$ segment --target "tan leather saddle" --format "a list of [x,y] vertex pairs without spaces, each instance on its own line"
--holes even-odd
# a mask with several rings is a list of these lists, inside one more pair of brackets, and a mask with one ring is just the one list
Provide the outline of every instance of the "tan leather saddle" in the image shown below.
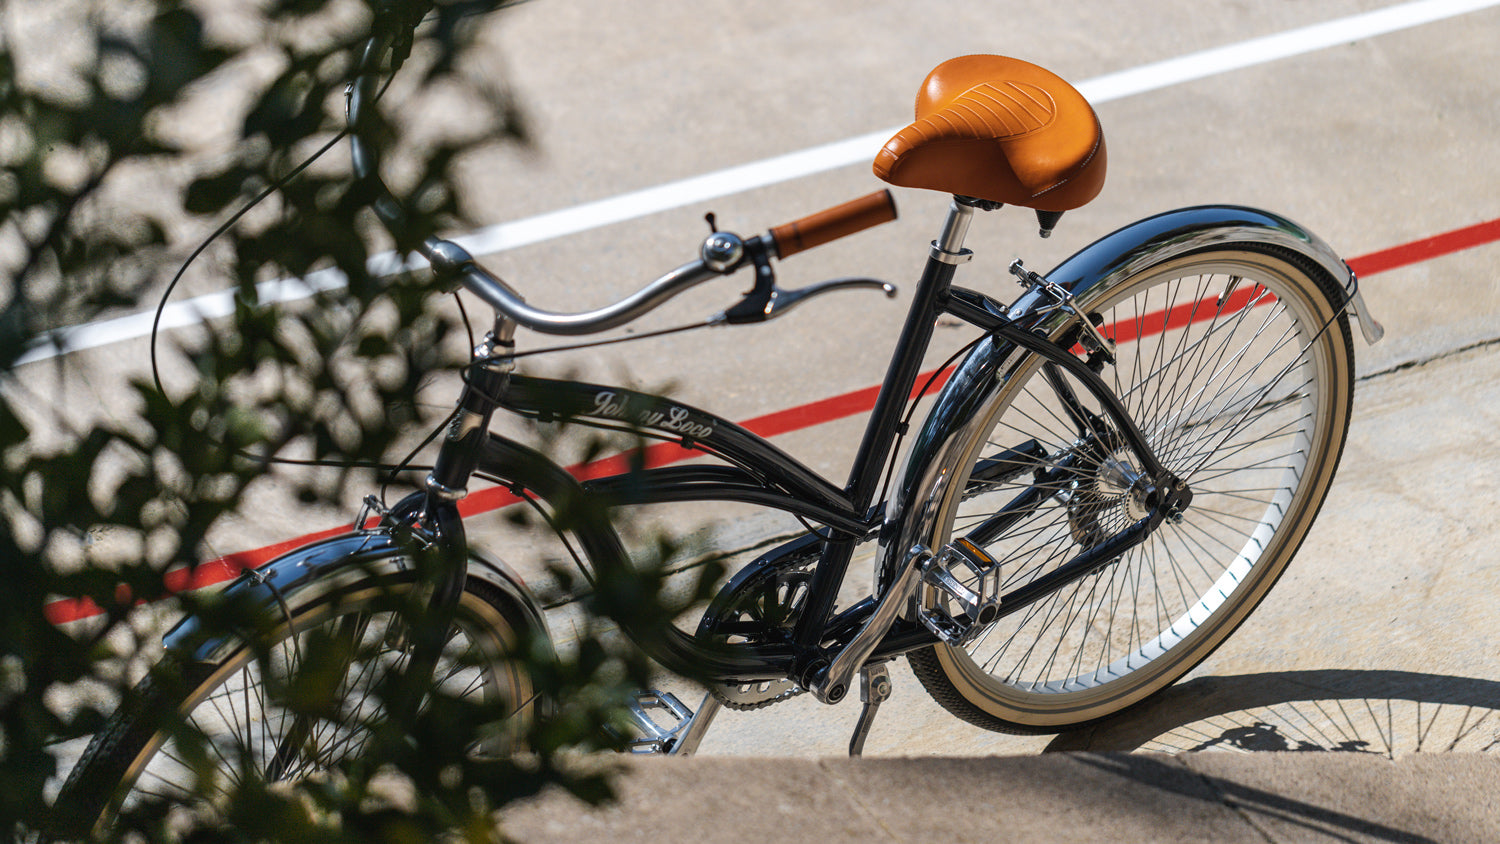
[[896,134],[877,155],[873,169],[879,178],[894,185],[934,190],[1045,211],[1061,212],[1079,207],[1096,197],[1103,185],[1107,165],[1102,129],[1091,106],[1074,87],[1049,71],[1024,61],[1003,56],[975,55],[948,60],[930,72],[916,100],[916,121]]

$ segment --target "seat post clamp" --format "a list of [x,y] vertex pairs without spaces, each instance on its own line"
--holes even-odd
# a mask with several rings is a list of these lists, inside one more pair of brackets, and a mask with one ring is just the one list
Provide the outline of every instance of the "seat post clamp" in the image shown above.
[[949,252],[944,249],[934,240],[931,245],[930,254],[931,258],[937,261],[955,266],[967,263],[973,259],[974,254],[970,249],[962,248],[957,252]]

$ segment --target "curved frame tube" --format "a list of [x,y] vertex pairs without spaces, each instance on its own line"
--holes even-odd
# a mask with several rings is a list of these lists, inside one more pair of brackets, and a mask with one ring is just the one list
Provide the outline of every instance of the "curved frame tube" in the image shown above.
[[[545,419],[576,419],[637,426],[667,434],[689,448],[713,452],[738,465],[754,466],[758,479],[742,472],[736,480],[756,482],[760,488],[786,490],[790,505],[797,499],[834,514],[843,521],[863,521],[852,505],[850,496],[788,453],[744,427],[703,410],[659,396],[614,386],[541,378],[511,374],[498,398],[500,408]],[[799,507],[783,507],[801,513]],[[593,483],[608,484],[607,479]]]
[[[479,457],[480,469],[514,481],[545,500],[577,540],[590,565],[597,570],[630,566],[629,554],[610,521],[590,509],[600,505],[570,473],[535,450],[492,434],[486,439]],[[786,677],[792,669],[793,649],[788,646],[710,646],[671,626],[664,630],[632,624],[630,619],[615,619],[635,643],[669,670],[687,676],[757,680],[774,680]]]

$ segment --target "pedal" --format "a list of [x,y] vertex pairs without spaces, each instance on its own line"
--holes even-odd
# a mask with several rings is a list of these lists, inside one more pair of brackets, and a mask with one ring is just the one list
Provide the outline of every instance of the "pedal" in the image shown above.
[[711,695],[706,695],[696,714],[672,694],[653,690],[637,691],[627,703],[627,710],[638,736],[627,741],[630,753],[649,754],[690,755],[694,752],[719,708],[719,702]]
[[922,569],[922,585],[928,589],[919,595],[918,616],[924,625],[947,644],[964,645],[1000,616],[1000,566],[990,555],[966,539],[958,539],[928,560]]

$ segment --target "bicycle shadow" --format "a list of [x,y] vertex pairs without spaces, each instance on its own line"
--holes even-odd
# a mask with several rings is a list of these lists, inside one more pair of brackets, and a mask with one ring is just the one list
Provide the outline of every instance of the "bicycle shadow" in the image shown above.
[[1201,677],[1173,686],[1147,701],[1084,730],[1059,735],[1042,752],[1144,750],[1171,753],[1213,749],[1246,752],[1346,752],[1376,754],[1392,758],[1411,753],[1500,751],[1500,681],[1402,671],[1334,669]]

